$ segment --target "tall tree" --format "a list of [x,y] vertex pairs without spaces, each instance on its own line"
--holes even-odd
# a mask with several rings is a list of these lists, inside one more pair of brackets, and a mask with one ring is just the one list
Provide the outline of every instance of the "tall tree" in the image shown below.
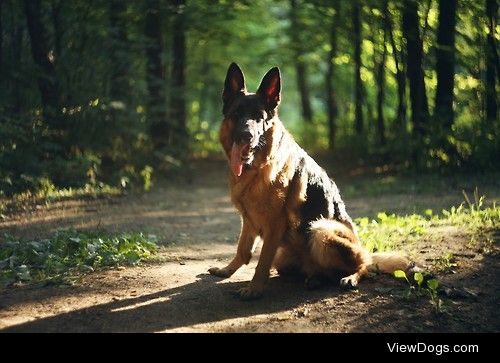
[[396,126],[400,132],[405,130],[406,122],[406,114],[407,110],[406,97],[406,73],[405,67],[406,61],[404,56],[405,52],[404,48],[401,44],[401,51],[398,51],[395,40],[394,33],[393,24],[390,16],[387,16],[387,21],[390,44],[391,44],[392,52],[396,70],[395,77],[397,84],[398,99],[398,103],[396,117]]
[[123,59],[128,47],[126,11],[127,9],[127,1],[123,0],[111,0],[109,3],[110,48],[110,95],[113,100],[118,100],[124,102],[128,93],[128,59]]
[[334,149],[337,126],[336,124],[336,120],[338,113],[338,106],[334,86],[333,87],[335,72],[335,59],[338,49],[338,44],[337,37],[340,19],[341,6],[341,2],[336,2],[334,6],[335,14],[332,20],[330,31],[330,49],[328,53],[327,60],[326,89],[326,98],[328,117],[328,130],[329,149],[332,150]]
[[486,80],[485,84],[486,96],[486,117],[487,121],[490,125],[498,119],[498,95],[496,91],[496,84],[497,76],[500,80],[500,64],[497,50],[495,34],[497,24],[498,4],[496,0],[486,0],[486,13],[488,25],[488,29],[486,51],[487,56],[486,59]]
[[147,0],[146,5],[145,29],[146,41],[147,75],[146,74],[148,91],[147,114],[150,134],[153,144],[154,149],[158,151],[164,150],[171,143],[171,128],[166,116],[166,99],[164,89],[164,81],[165,71],[163,63],[163,54],[162,25],[159,0]]
[[406,41],[407,63],[407,75],[410,86],[410,97],[412,113],[413,133],[418,141],[425,133],[425,129],[429,114],[427,98],[422,64],[423,60],[423,49],[420,34],[418,10],[418,2],[415,0],[404,0],[402,12],[402,30]]
[[[22,61],[22,45],[25,34],[25,28],[20,22],[16,23],[12,32],[12,39],[10,48],[9,63],[13,69],[18,70]],[[12,104],[7,106],[14,115],[18,115],[22,112],[23,96],[24,89],[21,83],[21,76],[19,71],[15,72],[9,72],[9,81],[11,81],[12,97]],[[4,62],[8,62],[6,58]],[[8,76],[5,73],[4,76]]]
[[3,0],[0,0],[0,81],[2,81],[3,65],[3,31],[2,16],[3,4]]
[[381,9],[383,15],[382,22],[383,35],[381,55],[376,74],[377,84],[377,130],[378,140],[381,145],[385,145],[386,141],[385,134],[385,124],[384,119],[383,106],[385,95],[385,73],[387,53],[387,46],[386,46],[389,27],[388,0],[384,0]]
[[307,71],[304,59],[304,53],[302,41],[300,35],[302,31],[299,19],[299,12],[297,0],[290,0],[290,12],[291,32],[292,48],[294,52],[295,59],[294,59],[297,81],[297,86],[301,103],[302,115],[305,121],[309,123],[312,122],[313,116],[309,93],[309,89],[307,81]]
[[172,47],[173,60],[171,72],[172,86],[170,110],[170,114],[176,125],[175,143],[182,147],[186,145],[187,141],[186,109],[185,90],[186,47],[185,30],[186,25],[185,18],[185,0],[171,0],[174,7],[173,36]]
[[439,0],[439,21],[437,37],[436,54],[437,89],[436,88],[435,109],[434,116],[439,123],[444,133],[451,131],[451,127],[454,119],[453,102],[453,98],[455,67],[455,30],[456,20],[457,0]]
[[61,0],[52,0],[51,5],[51,14],[52,22],[54,29],[54,44],[56,56],[59,57],[61,53],[62,47],[62,39],[63,33],[62,24],[62,20],[61,16],[63,3]]
[[41,0],[24,0],[24,5],[30,39],[32,56],[35,63],[39,67],[38,86],[40,91],[42,102],[44,118],[47,124],[52,126],[55,129],[61,129],[64,122],[61,112],[63,100],[61,91],[54,64],[55,59],[53,53],[48,44],[48,33],[42,21],[41,6]]
[[360,136],[363,132],[363,84],[361,78],[361,43],[362,39],[361,24],[361,17],[360,12],[361,9],[359,0],[354,0],[352,7],[353,36],[355,72],[354,71],[355,79],[355,131]]

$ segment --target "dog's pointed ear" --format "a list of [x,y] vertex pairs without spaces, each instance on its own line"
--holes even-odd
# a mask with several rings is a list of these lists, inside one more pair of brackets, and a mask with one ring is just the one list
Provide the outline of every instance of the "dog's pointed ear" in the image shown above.
[[280,101],[281,82],[281,78],[280,71],[278,67],[274,67],[268,71],[262,80],[260,85],[256,93],[261,96],[264,100],[268,109],[273,110],[279,105]]
[[243,73],[239,66],[234,62],[229,65],[226,77],[225,82],[223,94],[223,113],[225,114],[235,96],[246,91],[245,81]]

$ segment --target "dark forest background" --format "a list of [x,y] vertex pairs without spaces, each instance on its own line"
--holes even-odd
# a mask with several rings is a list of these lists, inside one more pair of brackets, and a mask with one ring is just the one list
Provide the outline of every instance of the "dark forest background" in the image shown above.
[[42,188],[109,184],[123,186],[149,183],[153,176],[175,171],[191,158],[221,153],[217,140],[218,125],[221,119],[221,91],[227,67],[233,61],[238,62],[245,72],[250,89],[254,90],[264,73],[272,66],[280,66],[284,80],[281,119],[308,151],[372,158],[413,170],[464,170],[479,171],[498,168],[500,157],[498,94],[500,78],[498,8],[497,0],[364,0],[342,1],[320,0],[264,0],[242,1],[216,0],[0,0],[0,196]]

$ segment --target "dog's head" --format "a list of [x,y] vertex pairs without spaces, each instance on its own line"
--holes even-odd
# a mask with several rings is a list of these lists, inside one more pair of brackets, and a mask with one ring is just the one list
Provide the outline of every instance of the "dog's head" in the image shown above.
[[251,167],[256,155],[265,146],[265,134],[273,125],[280,99],[281,81],[279,68],[275,67],[268,71],[262,80],[256,93],[247,93],[243,72],[236,63],[231,63],[227,73],[223,94],[223,110],[224,118],[221,130],[221,142],[229,158],[232,172],[238,177],[243,173],[243,167]]

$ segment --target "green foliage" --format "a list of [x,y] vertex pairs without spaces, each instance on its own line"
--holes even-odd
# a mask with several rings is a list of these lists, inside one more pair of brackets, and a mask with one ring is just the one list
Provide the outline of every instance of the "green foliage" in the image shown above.
[[449,224],[461,226],[469,232],[474,233],[483,230],[498,228],[500,225],[500,208],[495,203],[490,207],[485,208],[484,206],[485,196],[478,197],[477,188],[474,193],[475,199],[474,203],[471,203],[466,193],[464,193],[468,207],[466,207],[463,202],[457,207],[453,207],[449,210],[442,210],[443,218],[433,218],[433,223],[437,225],[442,225]]
[[406,278],[406,273],[404,271],[400,270],[396,270],[395,272],[394,270],[394,276],[399,279],[404,279],[408,281],[407,276]]
[[438,288],[439,284],[437,279],[427,279],[427,282],[424,275],[420,272],[415,272],[413,276],[413,281],[409,280],[405,272],[401,270],[394,271],[394,277],[398,279],[405,280],[407,284],[407,288],[402,296],[406,299],[417,299],[428,295],[430,299],[430,302],[433,307],[435,313],[439,314],[446,311],[443,301],[439,298],[438,293]]
[[455,258],[452,253],[445,253],[445,254],[433,260],[432,265],[433,265],[433,269],[437,271],[438,272],[453,272],[451,271],[459,265],[455,262]]
[[70,198],[87,198],[85,197],[97,198],[105,196],[117,196],[121,194],[123,190],[102,183],[98,183],[94,185],[88,184],[79,188],[56,188],[54,184],[49,180],[45,178],[41,178],[37,186],[31,191],[29,190],[25,192],[14,194],[10,198],[0,197],[0,215],[4,210],[17,209],[27,204],[49,204],[53,202]]
[[[448,210],[443,210],[441,215],[434,215],[431,209],[425,210],[424,215],[414,214],[405,216],[389,215],[384,212],[377,213],[377,219],[370,219],[366,217],[356,219],[360,237],[362,242],[369,251],[387,251],[403,244],[408,245],[427,234],[430,227],[451,225],[458,226],[465,232],[479,236],[486,240],[486,249],[491,241],[484,233],[491,230],[500,228],[500,208],[494,203],[489,207],[484,207],[485,196],[479,197],[476,190],[475,203],[470,203],[468,208],[462,203],[457,207],[453,206]],[[435,261],[435,267],[439,270],[448,270],[457,266],[453,261],[453,255],[445,255]]]
[[[500,228],[500,208],[494,204],[490,207],[485,207],[485,200],[484,196],[479,197],[477,188],[474,193],[474,203],[464,191],[464,194],[468,207],[464,207],[464,202],[458,206],[442,211],[442,215],[436,215],[429,209],[422,215],[414,214],[407,216],[388,215],[382,212],[377,215],[377,219],[371,221],[367,218],[360,218],[356,220],[359,227],[359,233],[362,241],[370,251],[383,251],[393,249],[404,242],[406,247],[411,242],[426,235],[432,226],[455,225],[459,227],[465,232],[481,236],[482,239],[486,239],[486,245],[492,244],[493,240],[487,239],[485,232]],[[446,311],[443,301],[438,296],[438,279],[426,279],[425,274],[415,271],[412,282],[403,270],[398,270],[393,273],[395,278],[405,280],[408,286],[403,295],[407,299],[428,296],[435,312],[442,313]],[[458,266],[452,253],[447,253],[433,261],[433,269],[437,272],[446,272]],[[470,245],[474,245],[473,240]],[[486,248],[482,250],[488,252]]]
[[429,293],[431,301],[432,306],[434,307],[434,311],[439,314],[440,313],[446,312],[446,308],[442,299],[439,298],[438,293],[438,288],[439,284],[437,279],[432,279],[428,281],[427,282],[427,287],[425,290]]
[[[155,150],[148,112],[152,111],[146,47],[152,40],[144,34],[148,2],[135,1],[55,2],[41,1],[41,22],[46,33],[39,36],[47,41],[47,53],[54,68],[54,80],[59,84],[56,115],[60,123],[44,114],[43,100],[54,96],[46,90],[44,95],[40,95],[39,81],[48,78],[33,59],[24,2],[8,1],[1,2],[0,114],[0,194],[8,196],[29,190],[37,191],[41,182],[51,183],[58,188],[76,188],[101,182],[113,186],[129,187],[137,185],[146,190],[152,186],[153,176],[176,169],[188,156],[203,157],[222,152],[217,138],[221,117],[221,92],[228,63],[236,60],[246,72],[249,91],[255,91],[264,72],[277,64],[283,73],[282,98],[279,115],[301,144],[311,151],[325,150],[329,144],[325,87],[330,49],[335,46],[332,84],[336,102],[336,151],[364,160],[369,156],[409,168],[467,168],[475,170],[498,170],[500,149],[500,123],[485,121],[484,55],[487,24],[483,2],[471,3],[459,2],[457,20],[455,83],[454,94],[455,120],[451,128],[443,128],[438,117],[430,117],[424,138],[411,132],[410,109],[398,119],[398,83],[396,79],[396,60],[400,69],[405,69],[405,44],[401,27],[401,2],[389,0],[387,12],[383,11],[380,2],[361,0],[362,44],[361,53],[365,130],[363,135],[354,135],[354,78],[351,3],[320,0],[297,1],[297,29],[291,27],[290,2],[266,0],[212,1],[190,0],[177,12],[169,2],[160,2],[161,33],[158,40],[164,46],[159,57],[162,61],[156,82],[165,102],[157,111],[168,132],[164,138],[165,149]],[[423,40],[425,82],[431,114],[433,114],[433,96],[436,92],[435,47],[438,24],[437,3],[431,3],[427,26],[422,5],[419,13],[421,25],[426,28]],[[376,131],[377,68],[384,48],[387,52],[384,78],[384,99],[382,103],[387,143],[380,146]],[[306,125],[301,118],[301,96],[295,79],[298,60],[305,64],[307,85],[314,116],[312,123]],[[185,17],[185,60],[172,46],[179,14]],[[169,102],[178,97],[185,100],[186,123],[177,119]],[[383,33],[385,17],[391,20],[392,38]],[[175,60],[183,62],[182,74],[171,74]],[[177,143],[181,130],[187,130],[187,143]],[[185,86],[180,90],[174,82],[179,78],[185,79]],[[331,44],[332,24],[336,35],[336,44]]]
[[366,248],[370,251],[384,251],[391,250],[403,242],[408,243],[415,240],[420,236],[424,234],[430,225],[430,221],[421,215],[414,214],[407,216],[398,216],[394,214],[387,215],[385,212],[379,212],[376,219],[370,221],[367,217],[357,219],[356,221],[359,227],[359,234]]
[[88,273],[104,267],[113,267],[123,265],[136,265],[142,260],[150,258],[157,250],[156,240],[155,236],[146,236],[141,233],[125,233],[114,235],[96,232],[69,230],[59,230],[52,238],[39,240],[23,241],[7,236],[0,243],[0,282],[4,287],[17,281],[26,282],[70,282],[72,278],[82,273]]
[[421,288],[424,281],[424,278],[422,273],[420,272],[416,272],[414,275],[414,279],[417,284],[417,285],[419,289]]
[[148,192],[151,189],[152,183],[153,168],[151,166],[147,165],[146,165],[142,171],[140,173],[143,179],[143,185],[144,191]]

